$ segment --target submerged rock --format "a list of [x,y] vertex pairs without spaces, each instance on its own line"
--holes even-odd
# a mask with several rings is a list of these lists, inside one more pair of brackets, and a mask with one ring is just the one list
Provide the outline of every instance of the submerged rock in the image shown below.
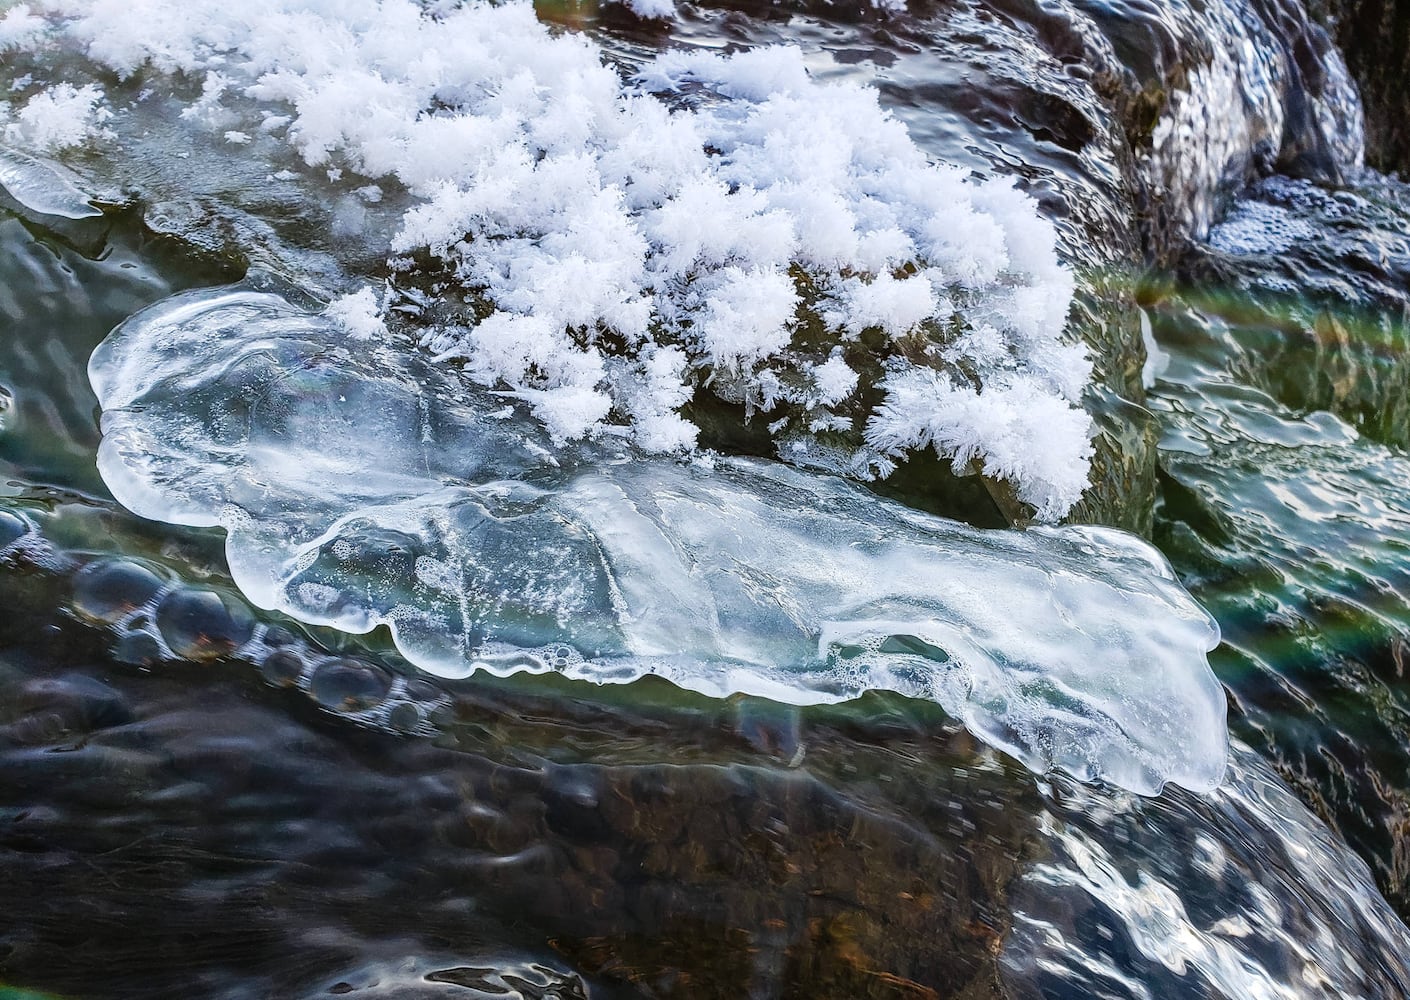
[[[354,38],[418,39],[414,53],[483,16],[515,39],[501,54],[531,69],[551,51],[571,60],[585,93],[616,92],[583,127],[608,130],[584,151],[605,179],[621,176],[624,205],[521,218],[486,192],[443,152],[479,127],[478,77],[440,81],[458,99],[402,120],[387,106],[383,140],[330,96],[348,81],[301,69],[277,86],[265,66],[282,9],[232,25],[215,56],[165,22],[161,42],[126,35],[106,7],[76,6],[21,34],[22,100],[41,101],[49,58],[73,61],[75,41],[102,35],[80,58],[144,78],[108,88],[100,130],[116,144],[102,160],[80,163],[98,186],[140,190],[164,226],[283,270],[319,295],[389,275],[405,297],[359,294],[334,303],[344,320],[375,336],[394,311],[442,355],[463,355],[470,377],[510,392],[559,439],[599,425],[665,451],[702,442],[864,478],[909,464],[889,491],[980,524],[1062,516],[1146,530],[1154,486],[1150,422],[1142,411],[1140,322],[1126,275],[1206,228],[1231,188],[1276,165],[1335,180],[1359,158],[1356,101],[1320,31],[1288,0],[1225,0],[1211,5],[967,3],[939,8],[698,5],[649,29],[617,8],[573,8],[572,26],[587,30],[617,67],[670,94],[672,114],[516,11],[467,9],[441,21],[367,10],[350,18]],[[543,112],[520,129],[547,158],[527,168],[552,201],[558,113]],[[894,141],[881,172],[846,132],[861,114]],[[379,80],[402,101],[425,102],[417,73],[379,62]],[[1083,285],[1065,344],[1059,337],[1072,282],[1045,247],[1055,229],[1059,259],[1076,269]],[[843,160],[782,156],[778,144],[800,129]],[[530,280],[587,265],[569,303]],[[937,204],[910,210],[961,175],[924,165],[925,157],[975,173]],[[699,44],[724,31],[750,50],[723,60]],[[792,227],[793,258],[753,259]],[[704,187],[679,184],[679,157],[696,158]],[[910,131],[895,130],[857,83],[876,85],[883,108]],[[621,171],[644,142],[658,167]],[[1099,431],[1094,456],[1087,453],[1081,403]],[[163,155],[175,128],[195,157]],[[289,104],[294,78],[323,97]],[[1072,343],[1082,340],[1096,367],[1088,379]],[[760,202],[736,220],[734,191]],[[579,219],[563,233],[538,232],[559,217]],[[508,159],[493,182],[501,187],[519,176]],[[306,159],[298,171],[282,166],[290,146]],[[198,94],[173,69],[212,84]],[[1043,211],[1006,189],[1012,177]],[[801,57],[765,45],[801,42]],[[715,209],[702,191],[724,183]],[[1086,501],[1072,510],[1091,463]],[[154,73],[168,92],[149,100]],[[932,445],[954,474],[923,453]]]
[[[330,659],[288,625],[262,626],[248,654],[324,664],[291,684],[239,658],[197,672],[161,663],[134,669],[104,656],[121,628],[63,614],[67,575],[0,568],[0,594],[13,584],[54,603],[28,612],[26,629],[0,637],[0,859],[13,898],[0,917],[0,971],[8,980],[79,995],[182,995],[195,984],[208,995],[462,996],[468,989],[506,998],[785,995],[1029,999],[1077,988],[1138,1000],[1153,982],[1169,997],[1244,996],[1286,981],[1288,968],[1307,970],[1308,996],[1372,999],[1405,991],[1410,941],[1344,847],[1243,747],[1236,747],[1230,780],[1209,796],[1172,791],[1152,799],[1027,776],[923,703],[875,693],[852,705],[802,709],[693,697],[658,681],[623,690],[549,680],[392,681],[393,696],[434,703],[436,741],[402,735],[394,715],[382,727],[348,726],[346,691],[380,693],[380,666],[347,652]],[[116,521],[108,544],[141,546],[140,526]],[[917,640],[895,638],[887,649],[943,658]],[[35,516],[46,528],[63,522],[63,510]]]
[[[103,661],[108,629],[70,624],[57,633],[33,634],[0,650],[0,678],[9,694],[0,709],[0,851],[12,903],[0,917],[0,968],[7,979],[64,992],[172,996],[197,984],[208,994],[456,996],[473,987],[501,996],[722,996],[806,989],[817,995],[927,995],[964,986],[976,996],[998,996],[998,951],[1008,923],[1005,889],[1034,847],[1030,789],[1016,771],[921,705],[875,698],[860,711],[809,716],[798,731],[808,766],[788,770],[738,736],[725,705],[673,696],[601,701],[582,689],[462,683],[438,714],[442,745],[368,729],[315,725],[287,702],[287,687],[260,684],[255,669],[141,670]],[[316,670],[308,694],[340,711],[384,689],[375,667],[342,657]]]

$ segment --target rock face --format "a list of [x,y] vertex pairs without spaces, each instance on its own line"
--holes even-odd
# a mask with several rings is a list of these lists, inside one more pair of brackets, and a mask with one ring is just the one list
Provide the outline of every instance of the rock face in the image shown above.
[[1361,92],[1366,114],[1367,161],[1369,165],[1383,171],[1403,171],[1410,163],[1410,122],[1405,113],[1410,106],[1404,81],[1410,69],[1410,5],[1398,0],[1313,0],[1308,5],[1331,29]]
[[[591,35],[599,50],[575,49],[583,72],[613,93],[619,82],[599,57],[691,108],[693,154],[708,166],[758,160],[739,125],[743,104],[718,119],[714,107],[748,75],[706,55],[721,37],[753,52],[747,65],[797,71],[760,89],[753,114],[779,95],[827,110],[851,99],[894,133],[898,146],[883,163],[917,162],[916,180],[887,174],[859,204],[889,204],[908,190],[936,199],[944,176],[965,178],[955,198],[981,192],[970,215],[921,199],[912,214],[943,230],[917,266],[954,244],[955,267],[934,270],[950,297],[916,323],[893,287],[901,277],[815,240],[764,265],[754,250],[690,250],[668,225],[648,224],[655,201],[632,202],[652,246],[649,277],[591,278],[566,313],[545,318],[527,304],[515,268],[487,263],[503,237],[562,279],[592,241],[559,252],[534,220],[489,223],[472,212],[444,233],[422,225],[445,189],[412,158],[381,161],[351,137],[309,146],[309,136],[342,120],[293,108],[288,96],[252,86],[270,39],[239,34],[219,63],[222,80],[241,65],[256,75],[209,100],[178,86],[161,54],[147,47],[105,55],[79,46],[90,8],[78,7],[14,60],[26,83],[5,136],[36,147],[45,137],[35,118],[61,94],[105,102],[72,147],[108,142],[107,154],[85,164],[97,189],[136,190],[151,205],[150,222],[273,264],[315,295],[390,276],[420,296],[393,307],[419,311],[424,345],[489,387],[511,390],[558,436],[570,438],[590,427],[650,428],[648,450],[671,450],[695,439],[724,451],[761,451],[800,465],[865,476],[911,465],[888,489],[929,508],[978,523],[1014,523],[1068,513],[1086,472],[1085,416],[1074,411],[1086,375],[1071,342],[1083,341],[1096,368],[1081,399],[1098,432],[1088,500],[1070,516],[1146,530],[1153,497],[1154,455],[1139,382],[1143,355],[1131,275],[1216,219],[1228,194],[1262,173],[1288,165],[1329,180],[1360,152],[1333,50],[1297,0],[1222,0],[1211,4],[1001,0],[878,9],[872,4],[705,2],[666,22],[644,23],[610,5],[582,10],[564,23]],[[778,278],[741,312],[716,305],[700,276],[715,259]],[[775,156],[764,173],[721,177],[751,190],[811,191],[817,185]],[[93,79],[79,90],[53,80],[50,45],[83,61]],[[546,341],[523,359],[506,323],[533,313]],[[532,65],[556,46],[529,17],[515,59]],[[651,378],[636,369],[643,330],[674,349]],[[472,124],[482,112],[468,97],[454,108],[425,108],[387,127],[412,128],[432,110]],[[141,100],[149,79],[112,82],[137,64],[164,78],[165,102]],[[812,200],[801,217],[847,221],[850,202]],[[1046,248],[1055,228],[1058,257],[1077,277],[1082,291],[1057,344],[1072,279]],[[578,307],[616,281],[633,309]],[[851,81],[875,88],[888,119],[860,91],[819,89],[808,80]],[[193,49],[179,66],[191,78],[216,66]],[[288,126],[290,139],[249,140],[275,118]],[[321,169],[271,171],[294,151]],[[693,396],[697,408],[687,435],[672,412]],[[168,156],[172,127],[197,155]],[[651,290],[654,321],[636,308],[643,287]],[[658,269],[657,260],[681,256],[681,276]],[[403,79],[403,96],[415,106],[421,92]],[[592,415],[615,399],[607,425]],[[985,243],[1002,221],[1003,245]],[[610,149],[636,148],[603,134]],[[800,307],[779,311],[797,291]]]
[[[647,71],[672,50],[695,51],[693,67],[659,94],[700,111],[725,138],[735,135],[708,114],[732,87],[705,75],[700,56],[726,38],[741,51],[795,45],[802,55],[766,54],[756,65],[794,63],[799,79],[874,86],[884,111],[905,126],[904,149],[918,160],[955,165],[961,176],[1012,182],[1039,207],[1020,199],[1024,227],[991,258],[1015,262],[1057,231],[1057,256],[1078,278],[1063,345],[1056,342],[1070,276],[1054,263],[1031,290],[1050,292],[1040,320],[1025,306],[1005,354],[988,341],[1021,267],[991,286],[955,284],[955,321],[900,324],[893,307],[840,325],[817,306],[834,300],[802,265],[778,278],[801,296],[798,310],[773,322],[761,358],[729,351],[647,379],[637,338],[581,319],[543,324],[548,345],[527,361],[513,338],[485,333],[486,290],[503,268],[471,267],[459,249],[448,258],[403,231],[426,213],[440,181],[412,163],[379,163],[351,139],[316,149],[303,140],[318,121],[292,120],[290,99],[233,84],[207,101],[194,85],[202,69],[233,67],[192,55],[179,75],[145,47],[104,59],[55,26],[52,39],[6,55],[24,85],[10,99],[16,119],[4,135],[33,145],[43,138],[24,115],[54,98],[44,87],[103,96],[88,140],[105,144],[103,155],[64,154],[98,193],[139,192],[148,225],[203,249],[283,273],[314,297],[390,281],[409,296],[381,307],[414,319],[425,346],[491,388],[516,391],[541,419],[561,404],[583,425],[608,394],[617,408],[607,423],[625,434],[646,411],[657,429],[674,427],[678,408],[706,446],[864,477],[902,464],[878,489],[920,507],[987,526],[1065,513],[1081,487],[1085,454],[1078,398],[1095,426],[1089,490],[1067,517],[1149,532],[1155,480],[1154,428],[1143,408],[1141,316],[1132,294],[1144,266],[1168,263],[1218,219],[1232,193],[1274,170],[1335,185],[1361,160],[1360,107],[1331,39],[1301,0],[1175,0],[1157,5],[1127,0],[957,0],[943,5],[702,0],[667,20],[643,21],[616,4],[539,5],[538,16],[589,35],[596,46],[586,65],[603,76],[602,58],[625,77]],[[658,344],[695,350],[717,313],[707,310],[666,330]],[[1059,393],[1066,421],[1040,418],[1031,394],[1008,393],[1020,377]],[[954,225],[958,274],[987,254],[976,228]],[[579,355],[559,343],[565,329],[605,376],[552,374]],[[719,329],[743,330],[787,296],[769,292]],[[1342,28],[1370,22],[1370,0],[1317,0],[1339,7]],[[442,236],[466,247],[495,228],[472,219]],[[898,385],[910,392],[878,434],[870,426]],[[65,52],[84,87],[54,82],[54,53]],[[914,391],[891,376],[914,368],[945,375]],[[1085,389],[1070,347],[1080,339],[1094,364]],[[952,402],[955,385],[987,405],[976,417]],[[837,285],[863,279],[830,263],[813,268]],[[1038,466],[1076,473],[1032,489]],[[935,191],[933,175],[923,182],[881,184],[879,190]],[[413,113],[399,129],[453,110],[438,106]],[[486,368],[480,336],[506,356]],[[536,254],[545,240],[503,227]],[[246,38],[236,64],[265,44]],[[702,147],[724,156],[727,142],[717,136]],[[662,430],[663,450],[685,444]],[[158,77],[162,101],[143,98]],[[301,151],[300,170],[278,169]]]

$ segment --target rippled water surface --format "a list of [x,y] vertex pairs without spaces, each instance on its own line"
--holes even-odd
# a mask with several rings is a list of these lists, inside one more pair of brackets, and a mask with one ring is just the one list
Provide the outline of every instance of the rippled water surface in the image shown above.
[[[1406,338],[1410,197],[1398,181],[1360,172],[1360,106],[1328,42],[1291,0],[1167,5],[1002,2],[875,10],[824,5],[682,4],[671,21],[645,21],[616,6],[542,5],[539,17],[595,38],[610,62],[635,72],[666,48],[797,44],[814,79],[871,83],[926,154],[990,176],[1016,176],[1052,222],[1080,286],[1070,325],[1094,353],[1095,490],[1076,518],[1145,530],[1160,551],[1105,529],[983,530],[897,507],[861,486],[767,463],[781,452],[726,405],[697,405],[708,442],[752,458],[655,466],[609,444],[558,453],[493,396],[404,352],[349,364],[315,310],[352,275],[387,277],[378,251],[412,196],[396,186],[356,210],[331,174],[275,179],[241,144],[202,138],[183,91],[137,99],[145,80],[104,80],[135,103],[116,128],[125,155],[72,157],[103,197],[92,210],[62,185],[0,204],[0,997],[519,997],[1392,998],[1410,995],[1410,535]],[[1016,519],[1001,488],[918,461],[877,491],[986,526]],[[276,304],[216,331],[150,319],[234,294]],[[596,561],[601,593],[566,612],[543,567]],[[337,383],[360,411],[412,414],[353,439],[319,387]],[[0,56],[20,72],[88,72],[72,50],[40,58],[15,49]],[[399,307],[417,323],[445,308],[429,281],[405,280]],[[243,282],[242,290],[172,299],[99,348],[115,326],[180,291]],[[470,529],[426,512],[468,495],[485,507]],[[1223,633],[1204,667],[1212,632],[1159,555]],[[162,357],[195,328],[213,346]],[[214,348],[259,339],[238,364]],[[391,450],[392,431],[422,436],[415,449]],[[743,523],[768,525],[767,539],[735,536]],[[899,538],[922,555],[902,574]]]

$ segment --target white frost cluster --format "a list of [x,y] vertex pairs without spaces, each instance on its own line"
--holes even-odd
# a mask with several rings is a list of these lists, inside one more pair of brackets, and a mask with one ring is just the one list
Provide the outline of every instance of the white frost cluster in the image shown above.
[[627,7],[640,17],[648,19],[670,20],[675,16],[675,0],[621,0]]
[[[472,378],[521,398],[559,441],[612,431],[652,451],[689,449],[697,430],[677,412],[699,385],[765,414],[782,431],[781,404],[804,429],[847,429],[860,417],[866,445],[852,460],[856,472],[885,474],[907,450],[928,446],[1007,478],[1044,519],[1059,517],[1076,502],[1086,482],[1091,427],[1077,403],[1090,371],[1084,350],[1060,340],[1073,290],[1072,276],[1056,259],[1054,229],[1009,181],[973,182],[957,169],[931,163],[868,87],[814,82],[795,48],[765,48],[727,57],[701,52],[668,52],[627,82],[582,35],[549,32],[527,3],[436,5],[397,0],[35,0],[52,25],[43,44],[81,44],[88,56],[124,77],[147,65],[204,83],[188,119],[225,139],[258,132],[273,112],[285,120],[282,133],[310,167],[355,187],[392,177],[416,198],[390,248],[400,269],[431,255],[482,307],[423,341],[443,359],[461,359]],[[868,415],[856,408],[857,374],[833,348],[855,352],[871,330],[883,338],[877,356],[890,359],[884,404]],[[99,108],[96,89],[55,89],[52,98]]]
[[3,126],[3,135],[6,142],[40,154],[50,154],[81,146],[94,139],[108,138],[109,134],[102,125],[113,116],[105,106],[101,89],[94,83],[78,88],[62,82],[35,95],[9,116],[12,120]]
[[[892,375],[881,383],[888,393],[868,427],[868,438],[883,451],[895,453],[914,447],[933,446],[938,453],[952,456],[957,466],[976,460],[988,476],[1020,482],[1026,477],[1046,482],[1055,496],[1079,498],[1086,485],[1086,465],[1072,461],[1065,442],[1086,436],[1088,419],[1082,411],[1073,409],[1037,380],[1020,377],[1000,387],[980,392],[966,385],[956,385],[947,373],[912,367]],[[1039,517],[1057,518],[1064,511],[1055,504],[1039,508]]]
[[387,331],[379,309],[379,304],[372,288],[364,287],[356,292],[336,298],[326,307],[324,314],[341,329],[361,341],[370,341],[385,336]]
[[0,52],[16,49],[22,49],[32,44],[42,36],[45,26],[43,19],[35,14],[27,4],[17,4],[0,16]]

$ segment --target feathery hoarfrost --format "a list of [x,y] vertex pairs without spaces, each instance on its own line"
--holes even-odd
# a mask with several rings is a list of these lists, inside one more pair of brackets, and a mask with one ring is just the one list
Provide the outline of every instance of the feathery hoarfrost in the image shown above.
[[[760,412],[781,439],[852,431],[849,472],[886,475],[909,450],[928,447],[1010,481],[1041,518],[1059,518],[1077,501],[1086,482],[1091,427],[1078,402],[1090,368],[1082,347],[1061,340],[1074,282],[1055,254],[1055,230],[1008,180],[973,181],[960,170],[930,162],[869,88],[810,80],[797,49],[767,48],[731,55],[669,51],[628,80],[582,35],[550,32],[527,5],[359,0],[39,0],[13,8],[0,23],[0,46],[80,45],[89,58],[125,77],[143,69],[182,74],[203,87],[185,117],[228,148],[259,134],[282,135],[313,169],[359,192],[394,178],[414,199],[389,250],[397,280],[450,283],[470,302],[459,319],[426,331],[422,346],[526,404],[558,441],[614,432],[653,452],[689,449],[698,432],[679,410],[699,390]],[[50,152],[91,137],[122,104],[94,88],[58,84],[7,111],[6,140]],[[371,337],[381,328],[369,294],[334,304],[338,321]]]
[[110,134],[102,126],[112,115],[104,105],[102,91],[92,83],[79,89],[62,82],[36,94],[20,107],[9,109],[0,103],[0,114],[11,119],[3,125],[3,138],[7,144],[42,154],[51,154],[79,146],[96,139],[108,138]]

